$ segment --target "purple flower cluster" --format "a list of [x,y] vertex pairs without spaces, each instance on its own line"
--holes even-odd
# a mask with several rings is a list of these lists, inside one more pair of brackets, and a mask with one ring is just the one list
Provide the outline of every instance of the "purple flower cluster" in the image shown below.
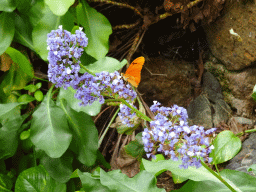
[[[133,117],[137,114],[134,112],[132,114],[131,110],[132,111],[129,107],[123,104],[120,104],[120,113],[119,111],[118,115],[120,118],[123,124],[127,125],[129,127],[134,127],[133,121]],[[128,103],[135,108],[136,108],[132,103]]]
[[79,60],[84,50],[83,48],[88,45],[88,39],[82,31],[81,32],[82,28],[76,31],[76,34],[72,34],[68,31],[62,29],[62,25],[56,30],[52,30],[47,36],[47,43],[49,52],[48,57],[49,62],[48,75],[49,80],[54,83],[56,87],[64,87],[65,89],[73,84],[73,80],[77,77],[80,68],[79,64],[80,62]]
[[79,104],[84,106],[92,104],[94,101],[99,100],[99,101],[102,105],[105,101],[103,95],[111,97],[116,99],[121,98],[123,98],[129,101],[133,101],[136,97],[136,92],[132,89],[130,85],[126,85],[121,78],[120,74],[117,72],[111,73],[103,71],[104,72],[96,73],[95,76],[94,76],[88,73],[84,73],[81,77],[77,77],[74,81],[74,86],[73,86],[77,91],[74,97],[82,101],[82,102]]
[[[71,34],[71,33],[67,31],[62,29],[61,25],[59,29],[51,31],[48,35],[47,41],[49,53],[48,56],[49,63],[48,76],[50,81],[56,84],[55,87],[62,87],[65,89],[71,86],[76,90],[75,97],[81,101],[80,105],[82,106],[91,105],[95,101],[99,101],[102,105],[105,101],[104,96],[113,97],[111,98],[117,99],[121,98],[126,100],[130,105],[133,102],[137,95],[136,93],[129,84],[125,84],[122,78],[118,72],[111,73],[103,71],[103,72],[93,75],[86,72],[82,75],[79,75],[80,65],[80,58],[83,52],[83,48],[88,45],[88,39],[84,33],[80,30],[76,30],[75,34]],[[129,126],[133,126],[130,120],[136,113],[131,114],[131,110],[125,105],[121,105],[121,109],[119,115],[123,122]]]
[[208,157],[210,152],[214,148],[210,144],[209,137],[217,128],[213,128],[205,131],[204,127],[195,125],[191,126],[188,126],[187,118],[188,118],[186,109],[179,107],[175,104],[172,108],[166,107],[160,107],[161,103],[155,102],[150,108],[155,115],[155,119],[150,122],[150,131],[147,127],[142,134],[142,139],[144,144],[144,148],[147,154],[148,159],[151,155],[153,158],[156,153],[161,153],[175,161],[179,160],[179,157],[182,161],[182,165],[179,167],[185,169],[189,166],[194,166],[198,168],[202,165],[200,162],[199,157],[202,157],[204,161],[212,162],[212,159]]

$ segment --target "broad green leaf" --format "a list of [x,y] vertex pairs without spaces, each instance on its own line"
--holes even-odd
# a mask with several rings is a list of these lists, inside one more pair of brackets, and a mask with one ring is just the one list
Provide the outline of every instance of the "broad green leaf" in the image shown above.
[[42,59],[47,60],[48,53],[47,46],[47,34],[51,32],[52,30],[56,30],[61,25],[63,25],[63,29],[68,31],[72,30],[72,29],[74,25],[74,19],[72,15],[68,12],[63,16],[61,17],[54,15],[51,11],[48,6],[45,6],[40,21],[39,20],[34,28],[33,27],[32,38],[35,50],[40,55]]
[[107,187],[102,184],[101,183],[100,178],[95,176],[94,175],[87,172],[82,173],[81,171],[77,170],[78,175],[82,183],[83,189],[87,192],[111,192],[111,190]]
[[171,159],[167,160],[160,161],[156,162],[149,161],[145,159],[142,159],[142,162],[146,171],[156,175],[156,176],[163,172],[167,170],[171,171],[173,173],[178,176],[192,180],[197,181],[211,180],[214,181],[218,182],[220,181],[205,168],[203,166],[197,169],[194,167],[188,167],[188,169],[181,169],[180,170],[179,165],[183,164],[181,160],[177,161],[172,161]]
[[11,192],[11,191],[13,185],[13,183],[12,179],[8,176],[0,173],[0,186],[1,192]]
[[[256,178],[246,173],[233,170],[224,169],[224,170],[220,172],[221,176],[228,181],[235,190],[235,191],[240,192],[255,192],[256,190]],[[211,192],[227,192],[231,191],[229,188],[222,183],[221,182],[205,181],[196,182],[192,181],[188,181],[181,189],[177,190],[174,191],[177,192],[206,192],[204,191]]]
[[2,126],[0,129],[0,144],[1,148],[0,153],[0,159],[6,159],[13,156],[17,150],[21,126],[24,120],[21,116],[15,116],[15,118],[13,118],[10,120],[3,123],[2,122]]
[[73,171],[72,165],[73,159],[73,155],[70,153],[72,152],[65,152],[64,155],[59,158],[52,158],[46,155],[45,155],[40,159],[40,163],[43,165],[51,177],[55,180],[61,183],[67,183],[65,182],[69,181],[70,177],[71,176]]
[[20,72],[22,72],[24,76],[25,74],[31,78],[34,77],[34,73],[33,68],[29,61],[28,60],[22,53],[15,49],[11,47],[9,47],[6,51],[6,52],[11,58],[14,63],[18,64]]
[[44,15],[46,11],[47,13],[48,7],[49,6],[45,5],[44,0],[38,0],[34,2],[32,6],[29,10],[29,11],[24,13],[29,20],[33,28],[35,27],[42,18]]
[[102,184],[110,189],[110,191],[115,191],[130,192],[134,191],[135,192],[162,192],[166,191],[163,189],[157,188],[156,183],[157,181],[154,175],[146,171],[142,171],[140,172],[132,178],[130,178],[119,170],[109,171],[111,172],[105,172],[105,171],[101,169],[100,172],[100,180]]
[[16,5],[19,12],[25,14],[28,12],[32,5],[33,1],[34,0],[23,0],[21,1],[16,1]]
[[35,51],[34,48],[32,41],[32,26],[29,19],[26,15],[16,15],[15,18],[15,30],[14,41],[19,43],[25,46],[34,51]]
[[50,7],[46,7],[42,17],[41,19],[33,29],[32,34],[32,38],[35,50],[40,55],[43,60],[47,60],[48,53],[47,46],[47,34],[53,30],[57,29],[60,24],[60,17],[57,16],[53,14],[49,8]]
[[68,103],[70,107],[74,110],[78,112],[80,112],[82,111],[91,116],[95,116],[96,115],[100,112],[101,108],[101,104],[97,101],[96,101],[91,105],[83,106],[79,106],[79,103],[81,103],[81,101],[75,98],[74,95],[76,91],[72,88],[70,87],[66,90],[65,91],[62,87],[60,90],[60,92],[57,99],[57,105],[59,105],[59,101],[62,99],[65,99]]
[[62,156],[65,152],[69,146],[72,139],[72,135],[69,128],[66,116],[62,109],[55,105],[51,98],[51,94],[48,92],[43,101],[40,105],[38,109],[33,113],[33,117],[31,125],[31,140],[35,146],[40,149],[44,150],[47,155],[53,158],[58,158]]
[[64,100],[65,99],[61,100],[61,105],[64,109],[66,115],[69,122],[70,127],[73,133],[73,140],[71,144],[71,149],[78,154],[78,160],[83,164],[90,166],[94,164],[96,159],[98,146],[98,132],[93,121],[91,117],[83,112],[77,112],[68,106]]
[[45,0],[45,2],[49,7],[54,14],[60,16],[64,15],[68,10],[71,5],[76,1],[74,0]]
[[86,35],[88,38],[88,45],[85,49],[86,53],[91,56],[98,60],[105,57],[108,52],[109,48],[109,37],[112,32],[112,28],[110,23],[105,16],[98,12],[93,8],[92,8],[88,5],[86,1],[83,1],[83,7],[81,3],[76,7],[77,17],[79,23],[84,27],[84,31]]
[[11,120],[9,119],[16,118],[18,116],[20,116],[20,113],[17,113],[17,110],[16,110],[19,105],[22,105],[19,103],[8,103],[6,104],[0,104],[0,119],[1,123],[3,123],[2,121],[7,119]]
[[66,184],[59,183],[49,176],[49,175],[45,169],[41,164],[40,166],[34,167],[33,167],[22,172],[18,177],[15,186],[15,191],[19,192],[23,191],[30,192],[54,192],[52,191],[61,192],[65,192],[66,190]]
[[85,66],[88,70],[94,73],[98,73],[102,71],[106,71],[111,73],[117,71],[123,67],[127,62],[128,61],[124,59],[122,62],[120,62],[116,59],[111,57],[105,57],[97,61],[96,62],[89,65]]
[[211,157],[213,157],[213,161],[215,164],[219,164],[227,161],[231,159],[240,151],[241,147],[241,140],[230,131],[223,131],[217,135],[213,142],[214,148],[213,152],[211,153]]
[[[0,15],[0,55],[2,55],[10,45],[13,39],[15,31],[15,27],[14,22],[15,14],[13,11],[12,13],[2,12]],[[0,6],[1,8],[1,4],[0,2]]]
[[13,12],[16,8],[15,2],[16,4],[15,0],[1,0],[0,3],[0,11],[9,12]]

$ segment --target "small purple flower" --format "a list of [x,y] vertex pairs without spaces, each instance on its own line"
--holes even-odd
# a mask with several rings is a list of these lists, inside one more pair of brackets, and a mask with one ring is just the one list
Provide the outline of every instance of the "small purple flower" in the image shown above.
[[[135,112],[131,112],[133,111],[127,106],[123,104],[120,104],[120,113],[119,111],[118,115],[120,118],[123,124],[127,125],[129,127],[134,127],[133,121],[135,120],[133,119],[136,114]],[[132,103],[128,103],[131,105],[136,108]],[[127,102],[129,102],[128,100]]]
[[73,85],[73,81],[77,75],[80,69],[80,62],[79,60],[83,52],[83,48],[87,46],[88,42],[88,39],[82,31],[77,30],[75,35],[73,35],[68,31],[62,29],[62,26],[59,26],[59,29],[51,31],[47,36],[47,45],[48,45],[47,49],[49,50],[48,57],[49,62],[48,73],[48,77],[51,82],[56,84],[55,87],[62,87],[66,88]]
[[212,161],[209,157],[210,152],[211,152],[213,148],[212,144],[210,147],[209,137],[217,128],[213,128],[205,131],[204,127],[195,125],[191,126],[188,125],[187,118],[188,118],[186,109],[175,105],[172,108],[168,107],[162,107],[160,103],[154,101],[154,104],[150,107],[151,111],[155,114],[154,120],[150,122],[150,129],[145,129],[142,134],[142,139],[147,156],[151,157],[153,155],[153,151],[165,154],[167,156],[176,162],[180,158],[182,161],[182,165],[179,167],[185,169],[189,166],[194,166],[198,169],[201,165],[199,157],[201,157],[205,160]]

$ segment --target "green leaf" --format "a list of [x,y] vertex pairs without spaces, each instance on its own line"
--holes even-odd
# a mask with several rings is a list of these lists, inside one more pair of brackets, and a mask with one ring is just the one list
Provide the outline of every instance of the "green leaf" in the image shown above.
[[91,56],[98,60],[105,57],[108,52],[109,48],[109,37],[112,32],[112,28],[110,23],[105,16],[98,12],[93,8],[92,8],[88,5],[86,1],[83,1],[83,7],[80,3],[76,8],[76,9],[78,21],[84,28],[84,32],[88,38],[88,45],[85,49],[86,53]]
[[91,105],[83,106],[79,106],[79,104],[81,101],[75,98],[74,95],[77,92],[72,88],[70,87],[66,90],[65,90],[62,88],[61,87],[60,92],[57,99],[57,105],[61,106],[60,105],[59,102],[61,99],[65,99],[68,103],[70,107],[74,110],[78,112],[82,111],[91,116],[95,116],[96,115],[100,112],[101,108],[101,104],[97,101],[96,101]]
[[69,146],[72,139],[72,135],[68,125],[67,119],[62,109],[55,105],[51,98],[51,94],[48,92],[42,103],[40,105],[38,109],[33,113],[33,117],[31,125],[31,140],[36,147],[45,151],[47,155],[53,158],[58,158],[63,155]]
[[25,130],[27,131],[23,131],[20,135],[20,139],[22,140],[25,140],[29,138],[30,136],[30,130]]
[[111,192],[111,190],[107,187],[101,184],[100,178],[95,176],[94,175],[87,172],[82,173],[81,171],[77,170],[78,175],[82,183],[83,189],[87,191],[85,192]]
[[[238,192],[252,192],[256,191],[256,178],[246,173],[233,170],[224,169],[224,170],[220,172],[221,176],[225,178],[226,182],[227,181]],[[200,182],[188,181],[181,189],[177,190],[174,191],[177,192],[205,192],[207,188],[207,192],[224,192],[231,191],[223,183],[219,182],[218,183],[211,181],[202,181]]]
[[54,14],[60,16],[64,15],[68,10],[71,5],[76,1],[74,0],[60,0],[62,1],[58,0],[45,0],[45,2],[49,7]]
[[213,161],[215,164],[219,164],[227,161],[231,159],[240,151],[241,147],[241,142],[239,138],[232,133],[234,132],[228,131],[223,131],[217,135],[213,142],[214,148],[214,149],[210,156],[213,157]]
[[[14,11],[13,13],[2,12],[0,15],[0,35],[0,55],[2,55],[10,45],[13,39],[15,31],[15,27],[14,22],[15,15]],[[0,6],[1,8],[1,4],[0,2]]]
[[[12,94],[14,90],[19,90],[23,89],[26,85],[31,79],[32,78],[28,76],[19,68],[18,64],[14,63],[11,66],[10,70],[3,75],[2,78],[3,79],[0,85],[0,91],[3,90],[3,93],[0,94],[2,99],[6,102],[7,101],[10,101],[9,97],[12,97]],[[6,99],[7,97],[7,100]]]
[[70,177],[71,176],[73,171],[72,165],[73,159],[73,155],[69,152],[65,152],[64,155],[59,158],[52,158],[46,155],[43,155],[40,160],[40,161],[47,171],[52,178],[57,181],[61,183],[67,183],[65,182],[69,181]]
[[34,167],[31,168],[24,171],[18,176],[15,186],[15,191],[19,191],[34,192],[51,192],[56,191],[65,192],[66,190],[66,185],[61,183],[59,183],[49,176],[49,175],[45,169],[41,164],[40,166]]
[[26,86],[25,85],[24,90],[28,90],[29,92],[33,93],[38,89],[36,85],[31,84]]
[[18,10],[19,12],[24,14],[24,13],[26,14],[28,12],[32,5],[32,0],[23,0],[21,1],[17,1],[15,2]]
[[211,180],[214,181],[218,182],[220,181],[205,168],[203,166],[197,169],[198,168],[192,167],[188,167],[188,169],[181,169],[180,170],[179,165],[183,164],[181,160],[177,161],[172,161],[171,159],[167,160],[160,161],[156,162],[152,162],[145,159],[142,159],[142,162],[144,166],[145,170],[157,176],[161,173],[167,170],[171,171],[173,173],[178,176],[192,180],[197,181]]
[[16,15],[15,18],[15,30],[14,41],[19,43],[25,46],[34,51],[35,51],[32,41],[32,26],[29,19],[30,18],[25,15]]
[[11,191],[13,184],[13,183],[10,177],[6,175],[0,173],[0,186],[1,192],[11,192]]
[[42,18],[40,20],[37,24],[33,29],[32,34],[32,38],[35,50],[40,55],[43,60],[47,60],[48,53],[47,46],[47,34],[53,30],[57,29],[60,24],[60,17],[57,16],[53,14],[49,8],[50,7],[45,7]]
[[42,85],[42,83],[40,82],[35,85],[37,89],[40,89]]
[[42,91],[38,90],[37,90],[34,95],[34,96],[36,99],[36,100],[40,102],[41,101],[42,101],[44,96],[43,95]]
[[88,70],[94,73],[98,73],[102,71],[106,71],[111,73],[116,71],[122,68],[127,62],[127,60],[124,60],[121,62],[114,58],[110,57],[105,57],[97,61],[96,62],[89,65],[85,66]]
[[11,58],[14,63],[18,64],[19,68],[20,71],[18,72],[23,73],[23,77],[25,74],[31,78],[34,77],[34,73],[33,68],[29,61],[28,60],[22,53],[15,49],[11,47],[9,47],[6,51],[6,52]]
[[94,164],[96,159],[98,146],[98,132],[93,121],[91,117],[83,112],[77,112],[71,108],[65,103],[63,98],[61,103],[62,107],[63,107],[67,117],[68,118],[70,127],[73,133],[74,138],[72,142],[71,149],[78,154],[78,160],[82,163],[88,166],[90,166]]
[[[2,126],[0,129],[0,144],[1,148],[0,153],[0,159],[6,159],[13,156],[17,150],[20,132],[19,131],[24,120],[23,118],[19,116],[15,116],[10,120],[3,123],[2,122]],[[2,111],[2,108],[1,109]]]
[[0,1],[0,11],[9,12],[13,12],[16,8],[15,4],[15,0],[4,0]]
[[36,99],[32,96],[27,94],[25,94],[21,95],[18,99],[18,102],[28,103],[33,101]]
[[127,154],[128,154],[136,158],[140,161],[141,160],[143,155],[145,154],[143,142],[142,144],[142,133],[138,133],[135,140],[130,142],[129,144],[124,147]]
[[29,20],[32,26],[32,28],[34,28],[42,18],[44,14],[48,8],[49,7],[45,5],[44,0],[38,0],[34,2],[28,12],[24,12],[23,15],[24,13]]
[[105,172],[105,171],[101,169],[100,172],[100,180],[102,184],[110,189],[110,191],[115,191],[130,192],[134,191],[139,192],[156,192],[160,191],[163,192],[166,190],[158,188],[157,189],[156,183],[157,181],[154,175],[145,171],[140,172],[132,178],[130,178],[119,170],[109,171],[111,172]]
[[16,109],[22,104],[18,103],[8,103],[6,104],[0,104],[0,121],[2,124],[4,120],[5,121],[9,119],[10,120],[14,118],[14,119],[18,116],[20,116],[20,111],[18,114]]

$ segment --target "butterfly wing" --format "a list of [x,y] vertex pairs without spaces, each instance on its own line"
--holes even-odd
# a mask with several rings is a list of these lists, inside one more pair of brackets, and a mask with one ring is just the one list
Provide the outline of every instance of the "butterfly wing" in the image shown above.
[[129,68],[128,68],[123,76],[125,80],[126,80],[130,83],[135,87],[138,87],[139,84],[141,79],[141,71],[145,61],[145,58],[143,57],[139,57],[137,58],[130,64]]

